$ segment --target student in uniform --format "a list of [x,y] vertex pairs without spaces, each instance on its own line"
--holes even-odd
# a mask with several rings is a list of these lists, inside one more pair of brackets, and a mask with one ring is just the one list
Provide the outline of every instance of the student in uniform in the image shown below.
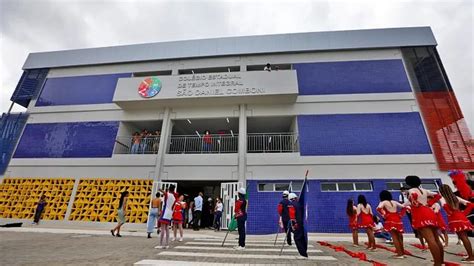
[[352,233],[353,246],[359,246],[358,239],[358,233],[357,214],[357,209],[354,205],[354,203],[353,199],[349,199],[347,202],[346,213],[349,219],[349,228],[351,229]]
[[405,258],[404,254],[405,254],[403,243],[403,235],[404,231],[403,227],[403,223],[401,219],[404,214],[405,210],[404,206],[398,202],[392,199],[392,195],[388,190],[384,190],[379,193],[380,202],[376,210],[381,214],[385,221],[384,225],[384,229],[389,232],[392,237],[393,242],[396,249],[397,253],[393,258],[400,259]]
[[[441,200],[441,203],[447,214],[448,220],[448,225],[451,231],[456,233],[463,244],[467,252],[468,257],[461,260],[465,263],[474,264],[474,257],[471,243],[468,237],[467,233],[472,231],[474,229],[469,221],[465,215],[470,213],[473,207],[473,204],[459,197],[456,197],[448,185],[444,184],[440,189],[440,192],[443,197]],[[464,211],[461,211],[459,207],[461,204],[467,207]]]
[[371,207],[369,203],[368,204],[364,195],[359,195],[358,197],[357,214],[359,218],[358,222],[359,222],[358,228],[366,229],[366,231],[368,238],[368,245],[367,249],[371,251],[375,251],[376,247],[375,244],[374,229],[375,225],[373,219],[373,213]]
[[158,248],[169,249],[169,226],[170,226],[173,214],[173,208],[175,201],[175,194],[174,196],[175,189],[175,185],[169,185],[168,191],[158,190],[164,194],[164,200],[161,217],[160,216],[159,222],[161,231],[160,234],[160,245],[154,248]]
[[292,245],[291,226],[289,226],[290,216],[289,218],[288,210],[288,206],[290,202],[288,198],[289,194],[289,191],[284,191],[282,195],[282,199],[279,203],[277,209],[278,209],[279,219],[279,224],[280,228],[282,228],[287,235],[286,237],[287,241],[287,244],[291,246]]
[[238,199],[235,203],[234,214],[235,219],[237,220],[239,237],[239,242],[238,246],[234,247],[234,249],[239,250],[244,250],[245,248],[245,240],[246,236],[245,227],[245,223],[247,219],[247,214],[246,210],[247,206],[247,202],[245,198],[246,191],[244,188],[240,188],[238,192]]
[[290,203],[288,206],[288,211],[290,219],[291,228],[294,233],[294,238],[297,249],[300,255],[296,259],[304,259],[302,260],[308,259],[307,248],[307,240],[305,236],[304,230],[304,225],[302,209],[299,202],[296,193],[290,193],[289,196]]
[[[412,217],[412,225],[426,241],[432,256],[435,266],[439,266],[443,264],[444,260],[444,252],[443,245],[440,240],[437,233],[438,229],[438,223],[436,215],[431,208],[432,204],[440,199],[439,195],[430,191],[420,187],[421,181],[418,176],[407,176],[405,179],[406,184],[411,188],[408,191],[408,196]],[[433,200],[428,200],[428,196],[433,196]]]
[[173,230],[174,236],[172,240],[172,241],[176,241],[177,237],[177,231],[179,228],[180,236],[179,242],[183,242],[183,228],[184,218],[183,211],[186,207],[186,203],[184,201],[184,195],[179,195],[178,200],[174,203],[173,212]]

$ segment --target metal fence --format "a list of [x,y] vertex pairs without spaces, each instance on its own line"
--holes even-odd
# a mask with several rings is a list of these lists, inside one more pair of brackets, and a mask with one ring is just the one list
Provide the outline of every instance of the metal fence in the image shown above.
[[247,137],[248,137],[247,148],[249,153],[273,153],[294,152],[299,152],[298,141],[298,137],[296,133],[290,133],[249,133]]
[[191,135],[181,135],[179,136],[171,136],[169,148],[169,154],[189,154],[212,153],[237,153],[238,149],[238,135],[212,135],[208,137],[203,136]]
[[159,136],[151,136],[142,138],[135,144],[133,140],[133,136],[128,136],[126,137],[118,137],[115,141],[115,149],[114,153],[117,154],[157,154],[158,150],[160,138]]

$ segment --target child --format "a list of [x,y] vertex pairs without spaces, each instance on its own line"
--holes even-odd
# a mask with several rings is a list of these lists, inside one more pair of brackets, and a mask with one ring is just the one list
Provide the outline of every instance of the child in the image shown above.
[[174,236],[172,240],[172,241],[176,241],[177,237],[177,231],[179,228],[180,236],[179,242],[183,242],[183,225],[184,219],[183,212],[184,208],[185,210],[186,204],[183,200],[184,200],[184,195],[180,195],[177,201],[175,201],[173,208],[173,217],[172,215],[173,223],[173,230]]
[[405,210],[404,206],[398,202],[392,199],[392,195],[388,190],[383,190],[379,195],[380,201],[377,210],[382,216],[385,220],[384,228],[391,234],[397,254],[394,258],[401,259],[405,258],[404,254],[403,237],[404,230],[403,229],[403,223],[401,218],[404,214]]
[[[428,190],[420,188],[421,182],[420,178],[417,176],[408,176],[404,179],[406,183],[410,188],[408,192],[409,204],[411,206],[412,220],[412,225],[426,241],[432,255],[435,266],[440,266],[444,261],[444,251],[443,246],[437,234],[438,226],[437,218],[434,212],[431,208],[430,205],[439,200],[440,196]],[[433,200],[428,201],[428,196],[434,196]]]
[[349,221],[349,228],[350,228],[352,232],[353,246],[357,246],[359,245],[358,240],[358,234],[357,215],[357,209],[354,205],[354,201],[350,198],[347,202],[346,213],[348,215]]
[[441,213],[441,208],[440,204],[436,202],[432,206],[432,208],[435,213],[437,217],[438,225],[438,227],[442,234],[440,236],[444,243],[444,247],[447,247],[448,245],[449,240],[447,232],[447,228],[446,223],[445,223]]
[[357,214],[360,217],[359,222],[359,228],[362,228],[366,229],[367,234],[368,238],[368,249],[372,251],[375,251],[376,247],[375,248],[374,227],[375,227],[373,219],[373,213],[370,204],[368,204],[364,195],[359,195],[358,197]]
[[[448,217],[448,223],[450,230],[456,233],[461,240],[469,256],[461,261],[469,263],[474,263],[474,256],[472,251],[472,247],[469,238],[468,240],[467,232],[473,229],[472,225],[466,217],[465,213],[470,213],[473,207],[471,203],[461,198],[455,196],[451,189],[448,185],[444,184],[440,189],[440,192],[443,197],[441,200],[442,205],[446,212]],[[464,212],[460,211],[459,206],[461,204],[468,206]]]

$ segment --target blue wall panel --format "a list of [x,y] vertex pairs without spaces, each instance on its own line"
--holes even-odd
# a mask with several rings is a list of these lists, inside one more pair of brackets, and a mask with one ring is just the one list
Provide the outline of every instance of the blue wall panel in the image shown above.
[[408,113],[386,113],[364,114],[344,114],[322,115],[302,115],[298,116],[300,151],[301,155],[356,155],[391,154],[430,154],[431,150],[428,141],[420,116],[418,112],[412,112]]
[[402,60],[395,59],[393,60],[348,61],[340,62],[331,62],[295,64],[294,68],[297,72],[299,91],[300,95],[350,94],[369,93],[411,92],[411,90],[403,64]]
[[[379,192],[386,189],[386,182],[399,182],[403,180],[399,179],[381,179],[372,181],[373,188],[373,192],[321,192],[320,187],[320,183],[324,181],[339,181],[334,179],[328,180],[309,180],[308,210],[308,231],[313,232],[336,233],[349,233],[348,220],[345,212],[346,208],[347,200],[351,198],[356,201],[359,194],[365,195],[368,202],[372,205],[374,211],[379,202]],[[276,233],[278,224],[277,204],[281,199],[281,192],[258,192],[258,182],[269,183],[271,182],[278,183],[283,181],[256,181],[252,180],[247,182],[247,189],[249,196],[247,230],[248,234],[267,234]],[[403,219],[404,227],[406,232],[413,232],[406,215]],[[392,192],[393,199],[397,200],[400,194],[397,192]],[[358,180],[340,180],[343,181],[360,181]],[[440,180],[436,181],[441,184]]]
[[118,78],[128,77],[132,74],[109,74],[107,75],[96,75],[71,77],[51,78],[47,79],[43,88],[40,96],[36,103],[36,106],[74,105],[85,104],[92,104],[111,103],[114,95],[116,85]]
[[88,122],[66,123],[53,123],[27,124],[19,143],[15,153],[14,158],[76,158],[99,157],[111,157],[119,125],[119,122]]

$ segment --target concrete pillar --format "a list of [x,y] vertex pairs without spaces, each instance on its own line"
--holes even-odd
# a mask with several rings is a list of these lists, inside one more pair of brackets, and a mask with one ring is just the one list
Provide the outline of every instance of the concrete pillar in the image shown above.
[[167,151],[169,140],[171,136],[171,118],[170,120],[171,109],[170,107],[166,107],[162,119],[162,125],[159,146],[156,159],[155,170],[153,178],[154,181],[161,181],[162,177],[161,177],[163,170],[164,157]]
[[72,192],[70,198],[67,209],[64,219],[64,221],[68,221],[71,213],[72,211],[73,205],[77,191],[79,186],[80,178],[78,177],[76,177]]
[[238,152],[238,181],[242,183],[245,188],[246,186],[246,165],[247,143],[247,123],[246,104],[239,104],[239,129]]

